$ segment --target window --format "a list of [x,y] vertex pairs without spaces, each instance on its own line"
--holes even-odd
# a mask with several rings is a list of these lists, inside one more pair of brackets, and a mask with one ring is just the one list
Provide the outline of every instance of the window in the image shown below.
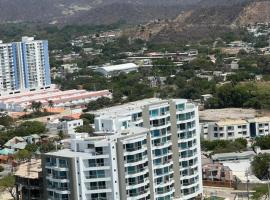
[[156,110],[151,110],[149,114],[150,114],[151,117],[155,117],[159,115],[159,113],[158,109],[154,109]]

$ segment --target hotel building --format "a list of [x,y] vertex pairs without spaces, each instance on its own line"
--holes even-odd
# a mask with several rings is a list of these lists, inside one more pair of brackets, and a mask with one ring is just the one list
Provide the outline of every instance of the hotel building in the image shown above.
[[[45,193],[49,199],[80,199],[84,200],[101,199],[112,199],[165,200],[178,199],[185,200],[194,199],[202,196],[202,176],[200,150],[200,137],[198,115],[198,110],[195,105],[182,99],[172,100],[162,100],[154,98],[155,99],[147,99],[97,111],[95,121],[96,133],[101,135],[94,137],[88,137],[84,135],[73,136],[71,143],[71,148],[52,153],[45,154],[43,157],[43,166],[45,186]],[[65,182],[65,190],[56,188]]]
[[20,42],[4,43],[0,40],[0,95],[2,95],[18,93],[25,90],[28,91],[40,89],[44,89],[49,88],[51,84],[50,71],[49,61],[48,46],[48,41],[42,40],[36,40],[32,37],[22,37],[22,41]]

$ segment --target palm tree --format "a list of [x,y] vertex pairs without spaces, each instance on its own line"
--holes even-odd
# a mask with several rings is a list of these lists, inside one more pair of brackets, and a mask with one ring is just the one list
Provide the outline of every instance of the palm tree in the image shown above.
[[36,112],[37,104],[36,100],[35,102],[34,100],[32,103],[31,101],[31,105],[30,108],[34,111],[32,112]]
[[36,103],[36,111],[39,112],[40,112],[43,107],[43,105],[40,101]]
[[52,109],[54,106],[54,102],[51,100],[49,100],[48,103],[49,108]]

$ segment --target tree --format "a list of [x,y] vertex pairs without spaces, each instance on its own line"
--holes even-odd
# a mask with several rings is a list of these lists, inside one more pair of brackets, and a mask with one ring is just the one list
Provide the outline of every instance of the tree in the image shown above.
[[25,148],[25,150],[29,151],[31,153],[35,153],[38,149],[38,145],[36,144],[27,144]]
[[40,148],[40,152],[43,153],[51,152],[52,151],[56,150],[56,147],[53,142],[48,142],[50,143],[45,143],[41,144]]
[[84,124],[84,125],[76,127],[75,130],[76,133],[89,133],[90,134],[94,132],[94,130],[92,126],[88,124]]
[[45,133],[46,129],[45,125],[42,123],[38,121],[26,121],[19,125],[15,130],[15,135],[20,136],[25,136],[34,134],[38,134],[39,135]]
[[255,141],[253,145],[253,146],[257,146],[264,150],[265,149],[269,149],[270,143],[270,135],[265,135],[267,136],[256,137]]
[[62,130],[61,130],[58,132],[58,136],[60,140],[64,139],[66,136]]
[[270,158],[270,154],[264,153],[265,154],[260,154],[254,157],[253,161],[251,163],[252,170],[255,175],[256,176],[260,179],[265,180],[269,178],[268,167],[269,169]]
[[49,108],[53,108],[54,106],[54,102],[51,100],[49,100],[48,103]]
[[24,149],[20,150],[15,154],[15,159],[21,161],[23,161],[31,159],[32,155],[31,154],[28,150]]
[[90,124],[93,124],[94,122],[95,116],[96,115],[92,114],[85,113],[80,115],[80,119],[87,119]]
[[0,117],[0,125],[4,126],[5,127],[11,127],[9,126],[13,125],[13,118],[5,114],[1,114]]
[[9,192],[13,199],[16,200],[15,182],[15,177],[13,175],[9,175],[7,176],[6,176],[1,179],[0,180],[0,188],[2,191],[6,191]]
[[41,112],[42,107],[43,107],[42,103],[40,101],[38,102],[34,101],[31,103],[31,107],[30,105],[31,109],[35,112],[39,112],[37,113]]

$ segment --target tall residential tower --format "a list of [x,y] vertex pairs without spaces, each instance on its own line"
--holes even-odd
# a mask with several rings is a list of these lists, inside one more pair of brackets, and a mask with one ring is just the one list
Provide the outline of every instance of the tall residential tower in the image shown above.
[[[71,143],[71,149],[45,154],[43,160],[44,176],[49,186],[45,186],[45,192],[48,196],[48,199],[73,199],[90,200],[94,199],[135,200],[167,200],[176,199],[187,200],[194,199],[202,195],[202,181],[200,147],[200,134],[198,118],[198,110],[195,105],[182,99],[167,100],[153,99],[146,99],[144,100],[104,109],[96,112],[95,125],[97,137],[74,138]],[[55,191],[51,185],[59,185],[64,181],[61,177],[57,180],[57,175],[64,172],[60,165],[60,161],[66,164],[68,170],[64,176],[68,179],[65,192]]]
[[6,43],[0,42],[0,95],[18,93],[25,90],[31,90],[44,89],[50,87],[51,83],[50,72],[49,60],[48,45],[48,41],[42,40],[36,40],[32,37],[23,37],[21,42]]

